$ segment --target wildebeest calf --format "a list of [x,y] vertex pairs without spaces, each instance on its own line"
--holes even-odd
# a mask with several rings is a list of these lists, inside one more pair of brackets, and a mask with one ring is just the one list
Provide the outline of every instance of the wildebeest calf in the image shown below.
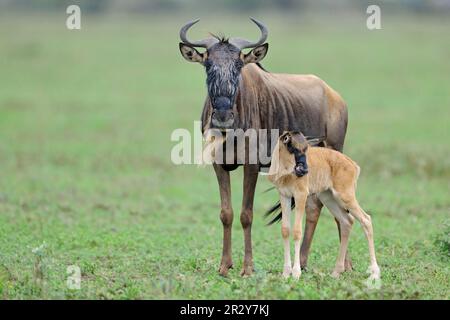
[[[302,221],[307,195],[316,194],[321,201],[339,222],[341,227],[341,239],[340,248],[335,268],[331,276],[338,277],[344,270],[344,262],[347,249],[349,236],[354,218],[361,223],[369,244],[370,264],[369,270],[371,279],[378,279],[380,275],[380,270],[376,260],[373,237],[373,230],[370,216],[359,206],[355,196],[357,180],[360,172],[359,166],[347,156],[337,151],[326,148],[308,146],[308,142],[302,133],[294,131],[286,131],[279,138],[272,155],[272,162],[268,175],[269,179],[277,188],[279,192],[282,211],[282,234],[284,241],[284,249],[285,259],[283,276],[288,277],[291,273],[294,278],[298,279],[301,275],[300,262],[300,241],[302,233]],[[289,237],[290,233],[290,214],[292,197],[295,201],[295,218],[293,230],[295,249],[295,255],[293,268],[291,263]]]

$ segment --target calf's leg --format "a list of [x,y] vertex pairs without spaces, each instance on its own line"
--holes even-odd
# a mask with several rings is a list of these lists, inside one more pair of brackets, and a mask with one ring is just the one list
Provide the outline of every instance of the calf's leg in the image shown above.
[[[305,232],[303,240],[301,247],[301,269],[306,270],[307,266],[308,258],[313,237],[323,205],[316,195],[311,195],[307,197],[306,208],[306,219]],[[344,265],[346,271],[352,271],[352,264],[350,256],[347,251],[345,255],[345,260]],[[338,229],[339,239],[341,242],[341,229],[339,221],[335,219]]]
[[313,236],[319,219],[321,210],[323,206],[319,199],[314,195],[310,195],[312,196],[308,196],[305,209],[306,213],[306,219],[305,230],[303,240],[301,246],[301,268],[306,271],[307,266],[308,258]]
[[291,197],[286,197],[280,194],[280,201],[282,213],[282,224],[281,231],[284,244],[284,258],[283,277],[288,278],[292,272],[292,266],[290,252],[290,238],[289,240],[290,232],[290,226],[291,204]]
[[[347,249],[344,258],[344,265],[345,271],[352,271],[352,262],[349,254]],[[341,236],[342,231],[341,230],[342,228],[339,220],[335,218],[335,221],[337,225],[338,228],[339,238],[340,243],[342,240],[342,234]]]
[[337,278],[342,273],[346,270],[345,265],[345,259],[348,247],[348,243],[349,237],[353,222],[353,219],[347,212],[336,200],[331,193],[327,191],[320,194],[319,198],[325,205],[329,210],[334,217],[339,227],[340,241],[340,246],[335,268],[332,274],[332,276]]
[[369,271],[370,275],[370,279],[380,279],[380,269],[377,263],[375,252],[374,242],[373,237],[373,228],[370,216],[360,207],[356,199],[349,203],[348,208],[349,211],[361,224],[368,242],[370,261],[370,266]]
[[300,258],[300,248],[302,232],[302,221],[305,210],[306,199],[308,194],[306,193],[301,193],[295,196],[296,207],[295,210],[295,215],[293,231],[294,245],[294,263],[292,271],[292,275],[295,279],[299,279],[301,275]]

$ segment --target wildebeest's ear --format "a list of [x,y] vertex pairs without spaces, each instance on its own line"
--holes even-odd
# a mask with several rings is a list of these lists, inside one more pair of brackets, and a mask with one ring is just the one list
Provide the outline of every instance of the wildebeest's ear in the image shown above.
[[258,46],[253,49],[248,53],[244,55],[243,56],[243,60],[245,64],[251,63],[255,63],[259,62],[266,56],[268,49],[268,43],[265,43],[265,44]]
[[206,55],[206,53],[203,54],[198,52],[194,47],[188,45],[183,43],[179,43],[179,48],[182,55],[186,60],[190,62],[194,62],[203,63],[205,59]]

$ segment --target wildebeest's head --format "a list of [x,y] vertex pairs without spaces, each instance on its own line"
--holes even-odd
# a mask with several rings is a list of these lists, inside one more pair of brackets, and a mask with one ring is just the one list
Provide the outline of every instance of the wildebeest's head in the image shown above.
[[[233,38],[227,39],[223,38],[213,37],[197,41],[192,41],[188,40],[186,35],[187,31],[191,26],[200,20],[196,20],[188,23],[180,30],[180,37],[182,41],[179,46],[182,56],[187,60],[191,62],[197,62],[203,65],[206,69],[208,94],[213,108],[211,119],[211,123],[213,127],[221,129],[233,128],[235,115],[233,109],[239,85],[241,71],[244,65],[250,63],[256,63],[262,60],[266,55],[268,48],[268,44],[264,43],[267,38],[268,32],[267,28],[261,23],[252,18],[250,19],[261,29],[261,38],[256,42],[251,42],[247,40],[239,38]],[[201,53],[194,48],[197,47],[206,48],[205,52]],[[253,48],[250,52],[245,54],[241,51],[246,48]]]

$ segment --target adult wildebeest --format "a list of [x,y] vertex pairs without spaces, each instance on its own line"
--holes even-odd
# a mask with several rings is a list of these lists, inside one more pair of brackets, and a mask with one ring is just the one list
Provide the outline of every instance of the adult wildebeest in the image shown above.
[[[201,116],[203,133],[209,128],[228,129],[279,129],[281,133],[286,130],[298,130],[309,136],[325,136],[325,146],[341,151],[343,147],[347,124],[347,107],[340,95],[319,78],[312,75],[300,75],[276,74],[265,71],[259,64],[268,51],[268,45],[265,41],[268,35],[268,29],[261,23],[252,19],[261,31],[261,38],[255,42],[239,38],[228,39],[213,37],[197,41],[188,41],[186,33],[198,20],[187,23],[180,31],[181,42],[179,46],[182,55],[187,61],[201,63],[205,68],[207,76],[206,82],[208,93]],[[219,273],[226,276],[232,266],[231,247],[231,228],[233,220],[233,212],[231,202],[230,177],[229,171],[233,170],[239,165],[213,164],[220,188],[221,206],[220,218],[223,224],[223,251]],[[243,198],[240,219],[244,231],[245,247],[244,263],[241,275],[250,275],[253,271],[251,233],[254,195],[260,164],[244,164]],[[302,267],[306,266],[309,249],[322,205],[316,197],[312,196],[308,198],[306,210],[307,219],[302,247]],[[200,53],[195,47],[205,48],[206,52]],[[241,51],[247,48],[253,49],[246,54]],[[348,259],[347,268],[352,267]]]

